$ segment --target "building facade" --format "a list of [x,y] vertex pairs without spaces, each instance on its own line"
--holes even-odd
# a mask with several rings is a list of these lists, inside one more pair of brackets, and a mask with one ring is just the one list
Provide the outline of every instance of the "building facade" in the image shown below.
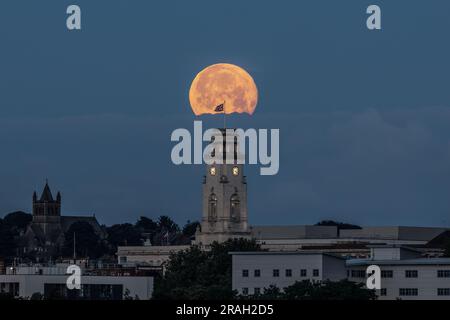
[[323,253],[305,252],[232,252],[232,288],[241,294],[246,295],[258,294],[263,293],[264,289],[273,285],[281,289],[289,286],[293,284],[297,281],[307,280],[320,282],[325,280],[338,281],[346,278],[346,271],[345,260],[340,257]]
[[450,258],[429,258],[423,257],[420,251],[402,246],[372,246],[369,259],[348,259],[320,252],[316,253],[310,252],[232,252],[232,283],[233,289],[244,295],[263,293],[265,288],[273,285],[281,289],[288,287],[298,281],[307,280],[319,282],[325,280],[337,281],[346,279],[355,282],[366,283],[367,279],[366,271],[368,266],[375,265],[379,266],[381,270],[380,278],[382,287],[375,292],[379,300],[450,300]]
[[175,253],[180,251],[189,249],[190,246],[185,246],[181,245],[179,246],[119,246],[117,253],[118,264],[122,266],[136,266],[149,267],[158,269],[162,270],[166,262],[169,258],[172,253]]
[[355,259],[347,261],[347,275],[349,280],[357,282],[366,282],[366,276],[365,271],[369,265],[376,265],[380,267],[381,271],[381,289],[376,291],[380,300],[394,300],[398,299],[407,300],[450,300],[450,258],[423,258],[420,251],[404,247],[373,247],[370,259]]
[[66,283],[68,276],[66,272],[68,265],[57,265],[59,266],[47,267],[36,266],[30,267],[12,267],[7,269],[5,274],[0,274],[0,293],[9,293],[16,298],[30,299],[34,294],[39,294],[48,299],[76,299],[99,300],[121,300],[128,297],[135,299],[147,300],[152,297],[153,287],[153,277],[146,276],[116,275],[99,275],[83,270],[81,278],[81,290],[68,290]]

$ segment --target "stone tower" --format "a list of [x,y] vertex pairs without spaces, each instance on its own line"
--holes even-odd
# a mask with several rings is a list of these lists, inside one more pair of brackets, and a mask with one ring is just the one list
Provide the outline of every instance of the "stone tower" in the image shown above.
[[[235,133],[231,134],[229,129],[227,136],[224,129],[220,129],[224,138],[224,143],[221,151],[224,159],[223,164],[214,163],[206,165],[206,174],[203,181],[203,190],[202,197],[203,211],[201,223],[201,229],[197,231],[195,238],[195,243],[207,246],[215,241],[219,242],[223,242],[231,238],[250,238],[250,233],[248,229],[247,204],[247,189],[246,178],[244,175],[244,166],[237,163],[237,159],[242,156],[239,151],[238,140]],[[224,163],[228,154],[229,159],[234,159],[233,163]]]
[[61,232],[61,223],[60,219],[61,211],[61,195],[58,191],[57,195],[56,200],[54,200],[49,186],[47,181],[39,201],[35,191],[33,194],[32,225],[39,227],[47,239],[50,239],[57,235]]

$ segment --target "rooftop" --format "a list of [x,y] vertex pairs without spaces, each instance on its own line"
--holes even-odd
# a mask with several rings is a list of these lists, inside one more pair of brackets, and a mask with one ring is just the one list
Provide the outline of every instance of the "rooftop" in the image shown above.
[[375,264],[378,265],[450,265],[450,258],[419,258],[415,259],[393,260],[382,260],[360,259],[351,259],[346,261],[346,266],[362,266]]
[[329,253],[327,253],[316,251],[252,251],[244,252],[246,251],[241,251],[239,252],[229,252],[230,255],[323,255],[344,260],[346,259],[343,257]]

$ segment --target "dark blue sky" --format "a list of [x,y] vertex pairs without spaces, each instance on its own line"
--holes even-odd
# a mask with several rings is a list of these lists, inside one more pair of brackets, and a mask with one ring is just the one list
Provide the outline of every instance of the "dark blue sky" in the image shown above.
[[[135,220],[141,215],[152,217],[167,213],[180,223],[201,218],[202,166],[174,166],[170,160],[170,132],[179,127],[192,128],[194,117],[188,102],[189,86],[196,73],[210,64],[224,62],[240,65],[253,76],[260,92],[259,103],[254,116],[234,116],[229,122],[236,126],[262,128],[281,128],[281,169],[277,176],[259,176],[259,167],[247,167],[250,224],[309,224],[324,219],[333,219],[366,225],[450,225],[450,1],[369,1],[355,0],[337,1],[187,0],[173,1],[52,0],[40,1],[2,0],[0,4],[0,215],[18,209],[31,211],[31,194],[36,188],[40,193],[47,177],[53,190],[63,192],[63,214],[96,214],[101,223],[109,224]],[[82,10],[82,32],[68,32],[65,26],[65,10],[69,4],[79,4]],[[365,9],[371,4],[379,4],[382,10],[382,31],[367,31]],[[221,125],[220,117],[200,117],[208,127]]]

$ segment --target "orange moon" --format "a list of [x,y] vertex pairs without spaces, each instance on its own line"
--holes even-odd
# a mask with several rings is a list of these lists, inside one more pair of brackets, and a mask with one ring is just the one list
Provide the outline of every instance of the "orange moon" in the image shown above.
[[255,83],[252,77],[244,69],[232,64],[221,63],[212,65],[202,70],[194,79],[190,88],[189,97],[191,107],[195,115],[208,114],[214,114],[219,113],[214,111],[217,106],[225,102],[225,114],[238,113],[244,113],[253,114],[257,104],[258,96],[258,91]]

